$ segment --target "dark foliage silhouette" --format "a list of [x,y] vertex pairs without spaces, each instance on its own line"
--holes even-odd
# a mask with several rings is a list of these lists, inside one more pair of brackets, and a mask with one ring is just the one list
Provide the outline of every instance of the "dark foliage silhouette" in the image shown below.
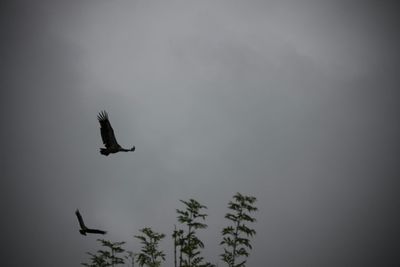
[[[223,249],[223,253],[219,257],[227,267],[246,267],[247,262],[252,248],[251,239],[255,237],[256,231],[250,227],[257,221],[251,215],[259,209],[255,205],[256,197],[244,195],[236,193],[228,204],[229,212],[224,215],[228,222],[228,226],[222,229],[222,240],[220,243]],[[208,215],[203,211],[208,208],[194,199],[187,201],[179,200],[184,204],[184,210],[176,209],[179,226],[175,226],[172,235],[174,248],[173,249],[173,257],[174,267],[215,267],[220,265],[210,263],[203,258],[202,252],[206,245],[199,239],[198,232],[208,227],[205,221]],[[134,267],[136,262],[140,267],[161,267],[166,260],[166,255],[159,245],[160,241],[165,238],[165,234],[156,232],[151,227],[146,227],[139,230],[141,234],[133,236],[140,241],[141,245],[140,252],[136,252],[132,250],[129,251],[122,247],[126,242],[114,242],[98,239],[102,244],[103,249],[99,249],[96,253],[86,252],[90,256],[89,263],[82,263],[83,266],[96,267],[105,267],[109,266],[114,267],[122,265]],[[84,224],[81,216],[77,209],[76,213],[82,229],[80,232],[84,234],[94,229],[88,229]],[[97,231],[104,232],[99,230],[93,230]]]
[[256,233],[256,231],[248,226],[257,220],[249,215],[254,212],[255,212],[259,209],[254,204],[256,201],[256,197],[243,195],[237,192],[233,197],[233,201],[229,201],[228,207],[231,211],[231,213],[227,213],[225,216],[232,224],[226,227],[222,231],[223,240],[220,244],[224,246],[224,253],[220,255],[223,261],[228,264],[229,267],[245,267],[246,260],[249,256],[249,252],[252,248],[249,237],[253,237]]
[[127,257],[123,255],[125,255],[126,251],[123,246],[126,242],[112,242],[108,240],[101,239],[97,239],[97,241],[101,242],[103,249],[99,249],[96,253],[87,252],[87,254],[91,256],[90,259],[91,263],[81,263],[81,265],[89,267],[113,267],[124,264]]
[[118,143],[115,136],[114,132],[109,120],[108,115],[106,111],[102,111],[98,114],[98,118],[101,128],[101,135],[103,143],[105,147],[106,148],[100,148],[100,153],[103,155],[107,156],[112,153],[123,152],[135,151],[135,146],[134,146],[130,149],[126,149],[121,147]]
[[92,229],[87,227],[86,226],[80,213],[78,209],[77,209],[75,213],[78,219],[79,223],[81,229],[79,231],[82,235],[86,235],[87,233],[94,234],[106,234],[106,231],[96,229]]
[[159,250],[159,243],[165,236],[165,234],[154,232],[149,226],[140,230],[142,234],[133,236],[141,241],[140,242],[142,245],[141,251],[135,255],[136,257],[136,261],[140,267],[160,267],[161,263],[165,261],[165,253],[161,250]]
[[183,210],[176,209],[178,222],[186,227],[186,231],[182,229],[175,229],[172,236],[174,239],[174,247],[175,257],[174,262],[177,267],[177,259],[176,251],[179,246],[179,267],[214,267],[215,265],[204,261],[204,258],[200,255],[201,251],[204,247],[204,244],[197,235],[197,230],[207,228],[207,224],[201,222],[207,217],[207,213],[202,213],[202,209],[207,209],[207,207],[201,204],[197,200],[191,199],[188,201],[179,200],[185,205],[185,209]]

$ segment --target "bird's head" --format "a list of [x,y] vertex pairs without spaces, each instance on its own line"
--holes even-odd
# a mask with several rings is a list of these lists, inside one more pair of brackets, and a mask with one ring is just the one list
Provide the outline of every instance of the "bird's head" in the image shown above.
[[135,146],[133,146],[130,151],[133,151],[131,152],[135,151]]

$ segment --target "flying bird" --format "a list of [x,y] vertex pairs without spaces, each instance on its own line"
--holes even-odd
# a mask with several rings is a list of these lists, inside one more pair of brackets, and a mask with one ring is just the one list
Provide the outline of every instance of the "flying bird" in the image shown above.
[[87,233],[94,234],[106,234],[106,231],[99,230],[97,229],[93,229],[87,228],[85,224],[84,223],[83,219],[78,209],[77,209],[75,213],[78,219],[79,223],[81,229],[79,231],[82,235],[86,235]]
[[118,144],[116,139],[114,133],[113,129],[109,121],[107,112],[103,111],[102,111],[98,114],[98,118],[101,128],[101,135],[105,148],[100,148],[100,153],[103,155],[107,156],[111,153],[115,153],[123,151],[124,152],[135,151],[135,147],[134,145],[131,149],[127,149],[123,148]]

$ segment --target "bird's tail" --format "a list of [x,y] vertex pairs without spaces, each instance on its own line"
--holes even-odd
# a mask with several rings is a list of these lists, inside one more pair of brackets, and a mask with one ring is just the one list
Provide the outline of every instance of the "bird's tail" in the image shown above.
[[100,148],[100,153],[103,155],[108,156],[110,154],[108,150],[104,148]]

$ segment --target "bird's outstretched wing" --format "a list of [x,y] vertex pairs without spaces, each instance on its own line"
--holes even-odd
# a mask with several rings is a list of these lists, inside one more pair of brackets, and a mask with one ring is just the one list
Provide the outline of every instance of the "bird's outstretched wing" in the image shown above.
[[97,234],[103,234],[103,235],[107,233],[106,231],[101,230],[97,229],[93,229],[87,228],[85,224],[84,223],[83,219],[78,209],[77,209],[75,213],[78,219],[80,227],[81,227],[80,233],[83,235],[86,235],[86,233]]
[[102,111],[98,114],[98,118],[101,128],[101,134],[102,140],[106,148],[114,148],[119,147],[119,145],[115,137],[113,129],[110,123],[108,118],[108,114],[104,111]]
[[96,229],[87,229],[86,231],[87,233],[98,234],[103,234],[103,235],[107,233],[107,232],[102,230]]
[[77,209],[75,213],[78,219],[80,227],[82,228],[80,229],[87,229],[87,228],[84,223],[83,219],[78,209]]

